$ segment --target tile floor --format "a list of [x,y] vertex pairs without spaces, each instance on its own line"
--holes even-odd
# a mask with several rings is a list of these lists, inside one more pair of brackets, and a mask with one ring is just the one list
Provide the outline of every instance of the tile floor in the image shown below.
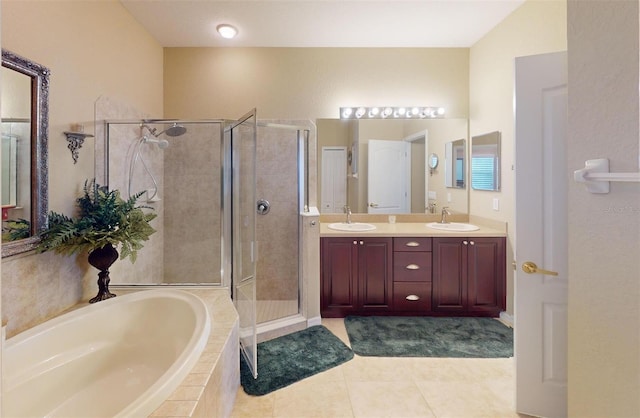
[[[356,355],[353,360],[284,388],[261,397],[248,396],[240,387],[232,414],[233,418],[288,417],[302,418],[315,417],[356,417],[361,418],[388,417],[398,418],[421,417],[452,417],[456,418],[487,417],[495,418],[519,417],[514,408],[514,358],[500,359],[399,358],[386,358],[364,357]],[[321,323],[349,345],[343,319],[323,319]]]

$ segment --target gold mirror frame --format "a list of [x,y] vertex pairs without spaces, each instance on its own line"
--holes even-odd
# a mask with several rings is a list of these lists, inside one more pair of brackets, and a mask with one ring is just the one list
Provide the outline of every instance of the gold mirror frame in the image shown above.
[[48,138],[49,84],[50,70],[39,64],[6,50],[2,48],[2,66],[26,75],[31,78],[31,122],[30,160],[31,188],[30,192],[31,200],[31,220],[30,237],[24,239],[2,243],[2,258],[24,253],[35,249],[39,241],[38,232],[46,226],[48,210]]

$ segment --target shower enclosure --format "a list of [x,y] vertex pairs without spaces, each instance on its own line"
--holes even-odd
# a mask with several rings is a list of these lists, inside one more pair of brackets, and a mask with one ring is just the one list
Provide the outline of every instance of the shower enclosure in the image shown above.
[[142,193],[139,203],[153,209],[158,216],[151,224],[157,231],[138,254],[137,263],[119,262],[111,268],[112,285],[138,285],[219,286],[229,288],[240,316],[242,346],[255,346],[256,334],[250,331],[253,322],[271,329],[301,315],[300,293],[301,289],[301,244],[300,217],[309,206],[309,135],[315,135],[315,126],[307,121],[257,121],[253,112],[236,121],[221,120],[105,120],[104,148],[96,144],[96,154],[105,166],[96,163],[98,183],[120,190],[123,196]]

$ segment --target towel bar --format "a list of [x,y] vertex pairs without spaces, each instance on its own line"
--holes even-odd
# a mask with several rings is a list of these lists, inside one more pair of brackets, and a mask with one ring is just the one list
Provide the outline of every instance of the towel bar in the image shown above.
[[588,191],[592,193],[609,193],[610,181],[625,182],[640,182],[640,173],[609,173],[609,160],[605,158],[597,159],[587,160],[583,169],[574,171],[574,181],[584,183]]

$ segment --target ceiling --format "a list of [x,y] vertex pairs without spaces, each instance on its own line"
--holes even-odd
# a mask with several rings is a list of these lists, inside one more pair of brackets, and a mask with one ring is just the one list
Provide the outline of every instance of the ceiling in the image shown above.
[[[470,47],[478,40],[524,2],[523,0],[353,0],[348,1],[328,0],[257,0],[253,1],[235,0],[229,1],[207,0],[119,0],[123,5],[162,46],[167,47]],[[216,26],[222,23],[230,23],[239,29],[239,35],[231,40],[221,38],[215,31]]]

